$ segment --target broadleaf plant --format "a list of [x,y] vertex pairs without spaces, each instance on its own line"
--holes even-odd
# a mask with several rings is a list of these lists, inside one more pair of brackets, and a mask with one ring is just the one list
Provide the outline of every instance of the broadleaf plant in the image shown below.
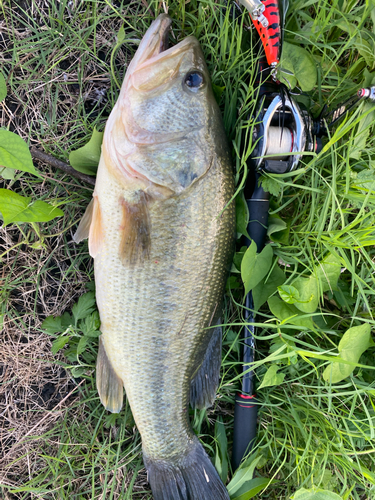
[[89,175],[96,175],[101,153],[101,146],[103,138],[103,132],[99,132],[94,128],[92,135],[88,143],[87,143],[82,147],[76,150],[71,152],[69,156],[69,160],[72,167],[76,170],[82,173]]
[[16,169],[24,172],[28,172],[38,176],[39,175],[35,169],[28,146],[22,138],[16,134],[7,130],[0,129],[0,167],[4,167],[12,169]]
[[[371,327],[367,322],[359,326],[355,326],[347,330],[340,341],[338,347],[340,357],[352,363],[358,363],[360,356],[370,347],[371,335]],[[352,364],[348,364],[340,362],[333,362],[324,370],[323,377],[327,382],[336,383],[340,382],[350,375],[355,368]]]
[[87,370],[93,368],[96,360],[98,338],[100,334],[100,321],[99,314],[96,308],[95,293],[90,291],[82,295],[74,305],[72,309],[72,315],[66,312],[61,316],[56,317],[50,316],[45,319],[41,326],[41,330],[56,338],[52,343],[52,352],[55,354],[59,351],[65,348],[64,355],[71,364],[72,372],[75,377],[83,376]]
[[62,210],[43,201],[32,201],[31,197],[24,197],[8,189],[0,189],[0,211],[3,217],[4,223],[5,226],[13,223],[34,222],[48,222],[56,217],[60,217],[64,215]]

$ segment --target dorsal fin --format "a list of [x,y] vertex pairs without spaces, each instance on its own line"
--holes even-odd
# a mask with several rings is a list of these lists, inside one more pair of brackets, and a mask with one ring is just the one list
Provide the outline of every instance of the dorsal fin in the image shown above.
[[124,265],[135,265],[140,263],[149,258],[151,249],[150,226],[150,220],[148,204],[148,197],[144,191],[138,191],[134,200],[129,201],[122,198],[121,203],[123,214],[121,227],[122,233],[120,247],[120,257]]

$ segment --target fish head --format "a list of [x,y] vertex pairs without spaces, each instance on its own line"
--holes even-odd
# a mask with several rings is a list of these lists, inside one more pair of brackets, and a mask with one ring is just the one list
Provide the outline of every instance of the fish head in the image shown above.
[[116,157],[124,159],[121,166],[122,170],[149,184],[147,190],[151,193],[151,184],[163,187],[173,193],[180,193],[206,172],[211,163],[212,151],[215,141],[215,129],[222,127],[220,113],[212,91],[209,73],[198,40],[191,35],[172,47],[167,46],[171,19],[163,13],[152,24],[143,38],[136,53],[127,70],[118,100],[109,121],[104,139],[106,144],[107,129],[111,131],[112,150],[116,150]]
[[[173,47],[169,47],[169,30],[172,20],[166,15],[161,15],[154,22],[146,33],[133,60],[130,65],[124,83],[124,92],[138,92],[137,100],[148,101],[158,96],[162,97],[167,93],[182,97],[184,92],[188,96],[192,94],[204,101],[209,86],[210,78],[199,42],[195,37],[189,36]],[[164,107],[164,99],[162,99]]]

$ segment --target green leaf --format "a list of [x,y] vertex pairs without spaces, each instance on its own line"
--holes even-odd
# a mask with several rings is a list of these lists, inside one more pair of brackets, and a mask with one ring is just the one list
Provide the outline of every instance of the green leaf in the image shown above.
[[[353,327],[347,330],[340,341],[338,348],[339,354],[342,359],[355,363],[358,363],[360,356],[370,347],[371,333],[371,328],[369,324],[365,323],[360,326]],[[351,374],[355,367],[348,364],[337,362],[335,362],[330,364],[325,370],[323,374],[324,380],[333,383],[337,383],[343,380]]]
[[268,218],[268,224],[267,235],[269,236],[274,233],[277,232],[285,230],[287,226],[286,222],[282,220],[279,216],[273,216]]
[[258,477],[260,478],[254,478],[247,482],[236,492],[236,496],[231,497],[232,500],[248,500],[254,497],[266,487],[271,482],[268,478]]
[[375,174],[374,170],[370,169],[364,169],[356,175],[354,183],[354,187],[361,189],[366,192],[370,192],[375,194]]
[[[286,222],[274,216],[270,218],[272,226],[271,228],[271,232],[267,232],[271,240],[280,243],[287,246],[289,242],[290,224],[289,222]],[[277,220],[281,221],[274,225]]]
[[246,289],[246,282],[250,282],[251,276],[254,270],[255,266],[256,257],[257,251],[257,245],[253,240],[250,245],[246,251],[242,259],[241,264],[241,276],[243,281],[245,285],[245,290],[246,294],[249,292]]
[[73,305],[72,311],[76,325],[78,320],[82,319],[92,313],[96,306],[95,296],[94,292],[87,292],[80,297],[77,303]]
[[0,102],[4,100],[6,98],[7,94],[7,90],[6,83],[3,73],[0,72]]
[[53,334],[58,333],[63,331],[62,325],[61,322],[61,317],[57,317],[55,318],[52,316],[48,316],[43,322],[41,326],[41,329],[50,334]]
[[374,108],[373,104],[369,103],[365,103],[362,109],[362,114],[367,114],[360,120],[354,139],[354,146],[349,151],[349,155],[350,157],[358,160],[361,156],[363,151],[366,150],[366,144],[372,128],[371,125],[373,125],[375,121],[375,111],[368,112]]
[[295,306],[301,311],[307,313],[311,313],[315,312],[318,306],[319,301],[318,282],[314,275],[308,278],[298,277],[292,282],[292,286],[298,291],[299,295],[299,300],[295,302]]
[[10,180],[15,178],[15,170],[10,168],[2,167],[4,168],[0,168],[0,176],[4,178],[2,179]]
[[281,348],[286,346],[286,354],[292,353],[292,355],[287,357],[288,358],[280,359],[273,362],[278,365],[295,365],[298,361],[298,355],[296,351],[296,346],[294,342],[290,340],[286,340],[278,338],[272,341],[269,351],[269,354],[273,354]]
[[275,293],[278,287],[284,283],[286,279],[284,271],[277,265],[275,265],[272,270],[268,277],[264,277],[259,283],[252,291],[254,306],[255,311],[258,311],[261,306],[267,301],[269,297]]
[[273,250],[271,245],[266,245],[262,251],[258,255],[256,252],[257,248],[256,244],[253,240],[251,244],[245,253],[241,263],[241,275],[245,288],[245,295],[256,286],[266,275],[271,267],[273,254]]
[[291,498],[293,500],[342,500],[342,497],[331,491],[327,490],[318,489],[312,488],[314,489],[308,489],[302,488],[296,492]]
[[261,384],[258,388],[259,391],[261,388],[279,385],[284,381],[285,375],[284,373],[277,373],[279,368],[276,364],[272,364],[268,369],[263,379]]
[[236,276],[230,276],[227,281],[226,284],[226,290],[236,290],[242,288],[242,283],[240,283]]
[[[372,69],[373,69],[374,65],[374,49],[370,43],[365,39],[361,36],[357,36],[355,42],[355,46],[357,49],[359,53],[364,59],[366,63],[366,65]],[[355,27],[356,31],[359,28]]]
[[7,189],[0,189],[0,211],[4,220],[4,225],[7,225],[11,223],[36,222],[47,222],[53,219],[64,215],[63,211],[58,208],[54,207],[43,201],[39,201],[31,202],[31,197],[24,197]]
[[260,183],[262,188],[273,196],[277,197],[280,193],[282,189],[282,184],[273,178],[269,176],[263,174],[260,178]]
[[69,336],[61,336],[52,342],[52,353],[55,354],[60,350],[69,342],[70,338]]
[[259,456],[252,460],[250,464],[244,467],[239,467],[235,473],[232,479],[227,486],[228,493],[231,497],[240,489],[243,484],[253,479],[254,472],[255,468],[261,457]]
[[299,300],[300,296],[299,291],[294,287],[290,285],[283,285],[278,287],[279,294],[282,300],[287,303],[289,304],[293,304]]
[[225,86],[219,86],[212,83],[212,87],[215,99],[218,104],[220,103],[221,97],[223,93],[225,90]]
[[77,355],[79,355],[83,353],[85,349],[88,342],[89,342],[89,338],[85,336],[81,337],[78,343],[77,348]]
[[[314,60],[307,50],[300,46],[289,43],[284,40],[282,55],[280,63],[280,67],[288,70],[292,72],[294,76],[298,81],[302,91],[306,92],[310,91],[315,87],[317,80],[317,69]],[[291,76],[281,73],[283,80],[288,80],[292,89],[295,85],[295,81],[291,80]],[[284,82],[289,87],[288,82],[284,81]]]
[[249,212],[247,204],[244,198],[243,192],[241,193],[235,198],[236,208],[236,232],[246,236],[249,240],[250,238],[247,232],[247,227],[249,219]]
[[125,39],[125,32],[124,25],[122,25],[119,30],[117,36],[117,43],[118,45],[122,43]]
[[233,258],[233,262],[236,268],[239,270],[241,269],[241,264],[244,256],[247,250],[247,248],[246,246],[242,246],[240,250],[237,252],[235,254]]
[[82,366],[74,366],[71,371],[73,377],[76,378],[82,377],[82,375],[84,375],[87,369],[86,367]]
[[282,54],[281,62],[277,72],[277,77],[279,81],[285,84],[289,89],[293,89],[297,84],[297,79],[294,74],[294,68],[291,60],[285,59]]
[[92,337],[98,337],[100,334],[99,327],[100,329],[100,322],[99,313],[98,311],[94,311],[91,315],[85,317],[84,320],[81,325],[81,329],[85,336]]
[[[375,72],[370,73],[367,69],[368,68],[364,68],[363,75],[364,76],[363,87],[369,87],[373,85],[375,85]],[[375,14],[375,7],[373,10]]]
[[306,327],[310,329],[313,328],[313,322],[311,317],[302,317],[301,311],[298,310],[294,305],[286,303],[277,297],[275,296],[268,299],[268,304],[271,311],[278,319],[284,322],[295,325],[300,326]]
[[61,316],[55,318],[52,316],[47,317],[43,322],[41,326],[42,330],[49,334],[53,334],[63,332],[70,326],[74,323],[73,322],[71,315],[66,312]]
[[70,153],[69,158],[70,163],[73,168],[78,171],[84,173],[88,175],[96,175],[97,170],[101,154],[101,146],[103,138],[103,132],[99,132],[94,128],[92,135],[88,143],[84,146]]
[[7,130],[0,129],[0,167],[5,167],[31,173],[38,175],[33,164],[31,155],[28,146],[22,138],[16,134]]
[[228,473],[228,468],[227,445],[227,439],[223,422],[221,416],[219,416],[216,421],[215,426],[216,451],[215,462],[215,466],[223,482],[225,483],[227,479]]
[[319,287],[322,292],[333,291],[338,289],[337,283],[341,273],[341,261],[338,257],[331,253],[330,253],[316,269],[315,273],[316,277],[319,281]]

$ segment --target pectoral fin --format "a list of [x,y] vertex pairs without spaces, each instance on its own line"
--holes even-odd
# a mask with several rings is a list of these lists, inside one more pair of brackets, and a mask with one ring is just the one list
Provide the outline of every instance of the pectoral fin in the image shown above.
[[100,335],[99,340],[99,349],[96,368],[96,383],[101,402],[106,409],[113,413],[119,413],[122,407],[123,401],[123,383],[122,381],[115,372],[107,356],[102,338]]
[[98,197],[94,194],[93,206],[92,219],[90,227],[89,236],[89,253],[94,259],[98,252],[104,236],[103,231],[101,212]]
[[120,257],[124,265],[133,265],[141,263],[150,256],[151,243],[150,232],[150,221],[148,205],[148,197],[143,191],[139,191],[133,200],[128,200],[122,199],[121,202],[123,213],[121,228],[122,233],[120,247]]
[[99,202],[97,196],[94,195],[85,212],[73,237],[73,240],[78,243],[87,238],[89,238],[89,252],[92,257],[95,257],[99,249],[100,244],[103,238],[103,233],[101,215]]
[[94,199],[93,198],[87,207],[85,212],[83,216],[73,237],[74,243],[78,243],[89,237],[89,232],[92,219],[94,203]]
[[190,403],[192,407],[201,409],[210,407],[214,402],[219,381],[221,361],[222,333],[222,327],[216,327],[213,331],[211,339],[201,366],[191,382],[190,391]]

